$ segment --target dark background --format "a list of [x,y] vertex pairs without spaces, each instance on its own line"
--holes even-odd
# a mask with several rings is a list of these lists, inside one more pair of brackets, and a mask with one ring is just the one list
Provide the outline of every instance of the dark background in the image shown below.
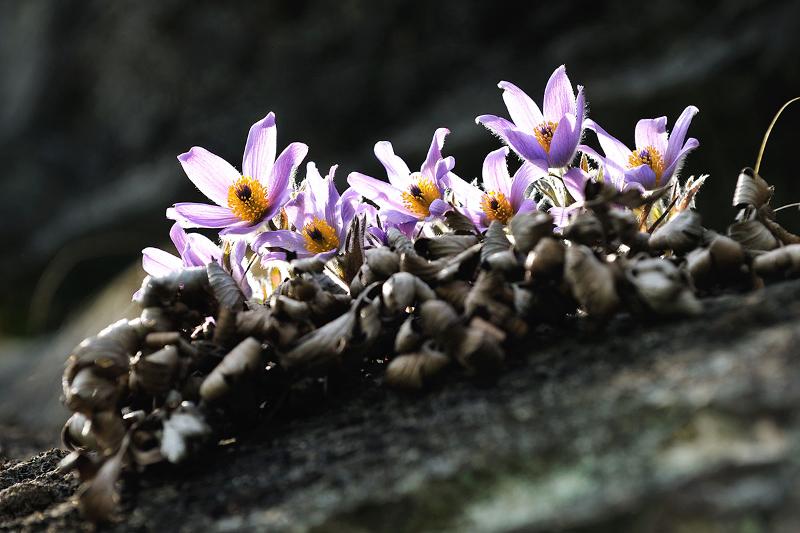
[[[555,67],[565,62],[572,82],[586,86],[590,116],[630,146],[638,118],[668,115],[670,126],[688,103],[701,108],[690,131],[702,144],[689,158],[683,174],[712,174],[698,201],[708,226],[722,229],[733,214],[729,200],[739,168],[753,164],[763,132],[781,103],[800,93],[800,2],[734,0],[726,2],[617,2],[611,3],[529,2],[521,6],[502,2],[424,1],[257,2],[245,4],[181,0],[137,1],[0,0],[0,196],[2,200],[0,334],[29,333],[56,325],[121,270],[135,263],[142,247],[164,243],[170,223],[163,218],[165,208],[176,201],[201,200],[174,158],[194,144],[206,147],[239,167],[247,129],[270,110],[277,113],[279,150],[295,139],[311,145],[309,158],[324,168],[340,162],[339,179],[354,170],[383,175],[371,149],[376,140],[390,139],[413,168],[421,161],[436,126],[451,128],[445,152],[457,157],[456,173],[469,178],[479,173],[481,158],[498,143],[472,120],[483,112],[508,116],[495,83],[502,79],[516,82],[540,103],[546,80]],[[771,138],[761,174],[777,187],[776,205],[800,200],[796,161],[800,109],[790,109]],[[800,214],[786,211],[780,218],[789,228],[800,231]],[[31,298],[38,285],[37,301],[50,302],[30,320]]]

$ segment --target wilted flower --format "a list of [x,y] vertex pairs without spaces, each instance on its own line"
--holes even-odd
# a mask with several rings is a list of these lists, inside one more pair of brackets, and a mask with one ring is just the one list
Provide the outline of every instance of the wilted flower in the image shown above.
[[666,130],[667,118],[643,119],[638,122],[635,129],[636,150],[630,150],[621,142],[609,134],[592,120],[587,120],[587,128],[594,131],[605,154],[606,171],[612,178],[621,179],[627,184],[634,184],[644,189],[653,189],[666,184],[677,174],[687,154],[699,146],[699,141],[693,137],[684,142],[691,120],[699,110],[693,106],[688,106],[677,119],[674,130],[669,136]]
[[536,209],[535,200],[525,197],[526,190],[537,178],[546,175],[546,171],[526,161],[511,178],[506,161],[509,151],[508,147],[503,147],[488,154],[483,162],[482,175],[483,189],[471,184],[452,174],[448,177],[448,183],[453,192],[454,199],[463,205],[463,211],[479,229],[485,229],[494,219],[506,225],[514,215],[531,211]]
[[449,209],[449,205],[442,200],[443,194],[447,186],[446,176],[453,169],[455,162],[453,157],[442,158],[441,150],[446,136],[450,131],[445,128],[438,128],[434,135],[426,159],[423,163],[419,172],[412,173],[404,161],[394,153],[392,145],[388,140],[376,143],[374,150],[376,156],[386,169],[389,183],[357,172],[352,172],[348,177],[348,182],[354,191],[379,205],[385,221],[396,224],[413,223],[433,217],[439,216]]
[[546,85],[543,103],[543,113],[532,99],[518,87],[509,82],[501,81],[498,85],[503,91],[503,97],[513,122],[493,115],[482,115],[476,118],[476,122],[484,126],[497,135],[505,142],[522,158],[544,168],[561,168],[569,164],[574,157],[582,135],[585,107],[585,100],[582,86],[578,86],[577,100],[563,64],[553,72]]
[[[146,273],[154,277],[159,277],[187,267],[205,266],[212,262],[223,264],[224,253],[222,249],[205,236],[195,233],[187,233],[175,222],[170,231],[170,237],[178,252],[179,257],[158,248],[149,247],[142,250],[142,266]],[[246,255],[247,245],[244,240],[236,240],[231,246],[229,260],[231,274],[248,299],[252,293],[243,263]]]
[[264,232],[257,236],[253,244],[253,250],[259,250],[263,247],[274,247],[294,252],[301,258],[315,255],[321,259],[326,260],[336,254],[345,243],[346,234],[356,211],[354,203],[358,194],[350,189],[340,196],[335,186],[334,177],[336,166],[332,166],[325,179],[321,176],[314,162],[308,163],[304,188],[287,207],[287,213],[295,230],[281,230]]
[[247,234],[253,231],[263,222],[272,218],[289,198],[289,179],[307,154],[308,148],[304,143],[292,143],[275,159],[277,130],[274,113],[270,113],[251,127],[245,148],[241,174],[231,165],[219,157],[200,147],[195,147],[178,158],[187,175],[197,188],[216,204],[179,203],[167,210],[167,217],[177,221],[184,227],[224,228],[221,233]]

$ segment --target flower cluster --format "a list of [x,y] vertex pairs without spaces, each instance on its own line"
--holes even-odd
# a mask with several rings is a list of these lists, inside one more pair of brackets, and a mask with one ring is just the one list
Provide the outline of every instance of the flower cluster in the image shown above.
[[[177,157],[188,177],[213,203],[178,203],[167,210],[167,217],[175,222],[170,234],[180,257],[150,247],[143,251],[143,266],[150,275],[160,275],[179,268],[217,262],[230,272],[248,297],[265,298],[270,290],[270,263],[313,256],[328,262],[332,272],[341,274],[347,251],[376,245],[384,241],[388,228],[394,227],[409,236],[439,234],[457,221],[459,231],[484,232],[493,220],[508,225],[516,214],[547,209],[561,227],[582,211],[586,182],[607,182],[621,191],[631,188],[647,191],[669,189],[661,204],[636,213],[642,229],[647,229],[655,217],[668,218],[676,213],[674,198],[683,192],[676,179],[686,155],[700,145],[695,138],[686,139],[688,127],[698,108],[687,106],[668,135],[666,117],[639,120],[635,128],[635,149],[628,148],[587,116],[584,87],[573,87],[562,65],[553,72],[546,85],[541,109],[523,90],[507,80],[498,84],[511,119],[486,114],[475,118],[506,145],[486,155],[480,179],[466,180],[455,174],[455,158],[441,154],[449,129],[435,130],[428,152],[418,171],[412,171],[387,140],[376,143],[374,153],[386,171],[386,181],[354,171],[347,178],[348,188],[341,195],[335,186],[335,165],[323,178],[313,161],[306,164],[304,180],[294,179],[309,150],[307,144],[291,142],[277,157],[277,126],[273,112],[250,127],[240,171],[225,160],[198,146]],[[198,233],[186,233],[183,228],[211,228],[219,230],[220,246]],[[602,152],[581,143],[586,130],[594,132]],[[511,151],[522,161],[511,174],[508,157]],[[692,202],[680,201],[683,210]]]

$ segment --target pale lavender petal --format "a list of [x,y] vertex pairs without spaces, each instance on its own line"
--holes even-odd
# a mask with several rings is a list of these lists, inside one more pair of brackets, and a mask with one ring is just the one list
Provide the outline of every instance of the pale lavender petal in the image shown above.
[[436,199],[430,204],[429,209],[431,216],[438,217],[444,216],[447,212],[451,211],[453,207],[448,203],[440,199]]
[[506,160],[509,150],[506,146],[489,153],[484,160],[482,170],[482,177],[484,190],[488,192],[498,192],[503,194],[509,198],[511,194],[511,178],[509,174]]
[[[302,143],[294,142],[286,147],[276,160],[267,184],[268,198],[270,206],[270,210],[273,214],[284,204],[287,199],[289,194],[288,189],[289,182],[294,173],[305,157],[308,151],[308,146]],[[271,214],[267,214],[265,218],[271,218]]]
[[235,216],[229,208],[213,205],[197,203],[179,203],[168,209],[166,214],[167,218],[177,221],[184,228],[223,228],[241,222],[239,218]]
[[366,198],[378,204],[382,209],[385,205],[405,210],[402,200],[401,192],[388,183],[365,175],[357,172],[352,172],[347,179],[348,183],[353,189]]
[[548,171],[545,164],[545,168],[533,164],[526,161],[517,171],[513,177],[509,199],[514,212],[518,212],[522,204],[525,200],[525,193],[530,185],[537,180],[547,175]]
[[523,91],[511,82],[501,81],[497,86],[504,91],[502,96],[513,121],[517,127],[525,131],[533,131],[535,127],[543,122],[543,118],[542,113],[534,101]]
[[199,190],[215,203],[220,206],[227,206],[228,191],[233,183],[241,176],[235,168],[223,159],[200,147],[193,147],[187,152],[177,157],[188,177]]
[[387,141],[380,141],[375,144],[374,151],[376,156],[386,169],[388,179],[391,184],[400,189],[405,189],[409,184],[409,177],[411,173],[405,162],[398,156],[394,152],[391,142]]
[[577,128],[577,120],[574,114],[566,114],[561,118],[555,131],[550,146],[550,150],[548,156],[548,162],[550,167],[558,168],[568,165],[574,158],[580,138],[580,132]]
[[637,122],[635,129],[635,141],[637,150],[641,150],[651,146],[655,148],[660,153],[664,155],[667,148],[667,136],[666,127],[667,119],[665,116],[652,119],[642,119]]
[[273,247],[296,252],[307,251],[305,245],[305,239],[300,233],[287,230],[279,230],[275,231],[266,231],[257,236],[252,245],[252,248],[257,251],[264,247]]
[[442,159],[442,155],[441,151],[443,147],[446,137],[450,132],[450,130],[446,128],[438,128],[435,132],[433,136],[425,162],[421,165],[421,173],[425,176],[430,177],[435,176],[437,163]]
[[599,142],[607,158],[623,168],[627,166],[630,155],[632,151],[621,142],[609,134],[593,120],[587,118],[586,123],[586,128],[595,132]]
[[157,277],[165,275],[182,268],[183,264],[180,258],[173,255],[163,250],[151,247],[142,250],[142,266],[146,273],[152,276]]
[[340,198],[334,180],[335,165],[331,170],[331,171],[325,179],[327,191],[326,196],[327,199],[324,208],[325,219],[328,223],[333,224],[336,222],[336,207]]
[[243,174],[254,178],[265,184],[270,175],[275,161],[277,130],[274,112],[270,112],[265,118],[253,124],[249,131],[243,157],[242,170]]
[[242,291],[246,299],[251,298],[253,293],[247,274],[246,266],[243,264],[248,246],[246,240],[236,240],[232,246],[230,255],[231,275],[237,283]]
[[305,202],[305,216],[326,219],[326,208],[329,203],[329,196],[330,190],[329,183],[322,177],[317,168],[314,162],[307,163],[306,178],[304,185],[305,190],[302,194],[311,200]]
[[669,166],[664,171],[661,184],[662,185],[666,184],[673,176],[679,173],[685,158],[688,153],[699,147],[699,141],[694,138],[689,138],[683,147]]
[[526,133],[514,128],[511,128],[504,131],[500,136],[504,139],[511,149],[515,151],[521,158],[534,163],[542,161],[547,162],[548,158],[547,153],[532,134]]
[[236,224],[229,226],[225,228],[220,231],[220,235],[247,235],[252,233],[258,229],[258,228],[263,226],[262,222],[251,223],[246,221],[243,221]]
[[477,187],[467,182],[453,173],[448,173],[442,181],[443,184],[452,191],[455,200],[462,205],[474,209],[480,209],[481,201],[484,193]]
[[404,211],[400,211],[395,209],[389,209],[382,211],[383,218],[386,222],[387,226],[394,226],[406,228],[415,226],[419,218]]
[[520,204],[518,208],[516,209],[515,214],[522,214],[538,210],[536,203],[533,199],[524,199]]
[[441,190],[441,182],[444,177],[454,168],[455,164],[455,160],[453,156],[449,156],[445,158],[440,160],[436,163],[433,177],[435,182],[437,186]]
[[589,177],[583,170],[577,167],[573,167],[565,173],[562,179],[567,190],[576,201],[582,201],[585,199],[584,190],[586,182]]
[[184,266],[203,266],[213,261],[219,261],[223,255],[221,249],[212,241],[203,235],[196,233],[192,233],[187,236],[187,245],[182,256],[184,261]]
[[515,128],[514,124],[506,119],[493,115],[482,115],[475,118],[476,124],[482,125],[498,136],[502,137],[502,132],[510,128]]
[[571,215],[579,210],[582,206],[581,202],[577,202],[567,207],[551,207],[548,211],[553,218],[553,222],[557,228],[562,228],[570,222]]
[[656,175],[650,166],[646,165],[641,165],[625,171],[625,183],[637,183],[641,185],[646,189],[653,189],[656,185]]
[[571,83],[566,74],[565,67],[563,64],[553,72],[547,83],[545,90],[543,104],[544,118],[545,120],[558,123],[565,114],[569,114],[576,115],[576,97]]
[[350,225],[357,212],[363,212],[365,209],[360,209],[362,206],[372,211],[367,218],[369,220],[374,218],[375,214],[373,206],[359,202],[361,196],[354,188],[348,188],[341,196],[339,202],[341,223],[344,228],[349,228]]
[[677,120],[673,129],[669,137],[667,148],[664,154],[666,164],[669,165],[675,161],[678,157],[678,153],[682,151],[682,146],[690,125],[693,118],[700,110],[694,106],[688,106],[682,113]]
[[297,227],[298,226],[302,225],[306,217],[306,204],[308,204],[308,211],[312,210],[312,200],[307,198],[310,192],[306,189],[296,195],[283,206],[289,223]]
[[175,222],[172,226],[169,233],[171,240],[179,254],[182,254],[186,246],[187,242],[187,235],[185,231],[181,227],[179,223]]

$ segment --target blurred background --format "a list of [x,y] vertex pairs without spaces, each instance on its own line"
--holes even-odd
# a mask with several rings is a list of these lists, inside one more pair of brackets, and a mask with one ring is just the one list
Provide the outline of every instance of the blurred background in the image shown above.
[[[341,183],[353,169],[380,177],[384,173],[371,152],[376,140],[389,139],[412,167],[422,161],[435,127],[451,128],[445,152],[456,157],[456,173],[468,178],[478,174],[483,157],[498,141],[472,121],[481,113],[507,115],[497,81],[514,81],[540,103],[547,77],[563,62],[573,83],[585,85],[590,116],[629,145],[637,119],[666,115],[670,126],[689,103],[701,108],[689,131],[702,145],[688,160],[683,174],[711,174],[697,201],[708,225],[722,230],[734,214],[729,201],[739,168],[754,163],[760,140],[776,109],[800,92],[800,4],[797,0],[701,2],[530,2],[521,7],[497,2],[366,0],[225,3],[194,0],[133,1],[41,0],[0,0],[0,196],[2,203],[0,271],[0,391],[16,383],[26,364],[47,353],[46,368],[59,367],[74,340],[128,311],[129,294],[142,277],[137,265],[142,247],[168,243],[164,209],[176,201],[201,200],[175,159],[192,145],[204,146],[239,167],[248,127],[271,110],[277,113],[279,149],[295,139],[310,144],[309,158],[324,168],[338,162]],[[800,200],[800,185],[794,164],[800,109],[790,109],[772,135],[761,174],[776,187],[776,206]],[[785,210],[780,221],[800,232],[800,213]],[[96,318],[76,327],[90,302]],[[122,274],[114,287],[102,297],[101,291]],[[43,392],[30,382],[25,391]]]

